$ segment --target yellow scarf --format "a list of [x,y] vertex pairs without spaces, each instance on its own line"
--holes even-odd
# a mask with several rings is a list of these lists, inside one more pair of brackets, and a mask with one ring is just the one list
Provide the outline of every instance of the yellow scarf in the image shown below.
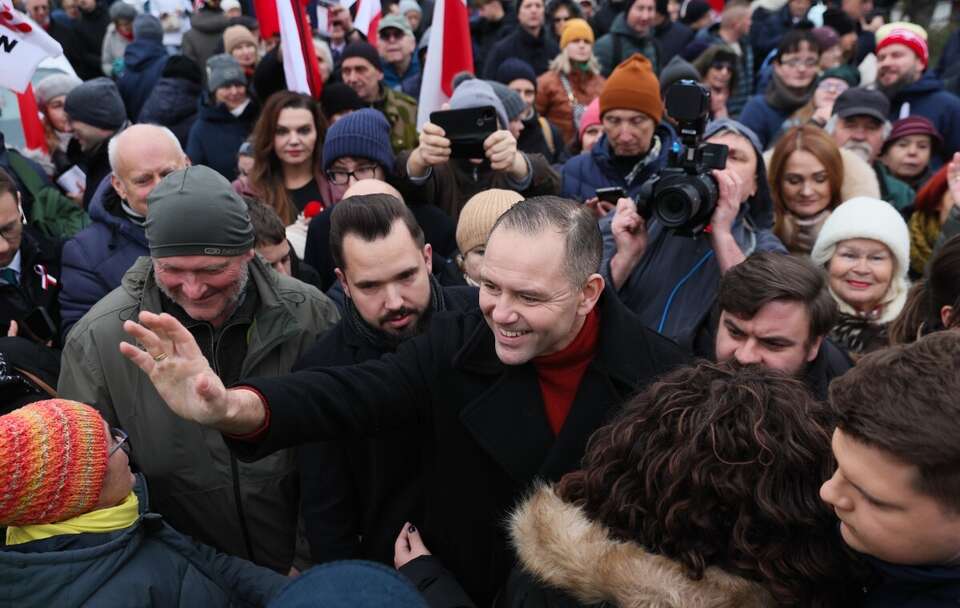
[[128,527],[135,523],[139,515],[139,500],[132,490],[127,497],[118,505],[89,512],[64,521],[51,524],[43,524],[19,526],[12,526],[7,528],[6,545],[14,545],[61,535],[87,533],[102,533],[120,530]]

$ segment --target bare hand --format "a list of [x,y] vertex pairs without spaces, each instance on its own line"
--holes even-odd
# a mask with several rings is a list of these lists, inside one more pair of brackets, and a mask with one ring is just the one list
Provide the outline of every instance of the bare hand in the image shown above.
[[509,130],[499,130],[487,137],[483,144],[486,158],[489,160],[492,170],[497,171],[505,171],[513,168],[517,155],[517,141]]
[[607,201],[601,200],[597,197],[592,197],[584,201],[584,205],[593,212],[594,215],[599,219],[603,217],[616,208],[616,205]]
[[120,344],[121,353],[132,361],[145,372],[167,405],[180,417],[205,425],[215,426],[223,422],[228,416],[228,401],[227,392],[222,382],[212,370],[189,331],[173,317],[166,313],[159,315],[144,311],[139,314],[140,324],[127,320],[122,328],[143,346],[143,350],[126,341]]
[[647,246],[648,237],[646,221],[637,211],[636,205],[631,198],[620,198],[616,207],[616,211],[611,223],[611,231],[617,246],[617,255],[628,259],[637,260],[642,256]]
[[739,212],[742,201],[743,181],[739,174],[730,169],[714,170],[713,174],[718,183],[719,195],[717,205],[711,219],[712,234],[729,234]]
[[[415,165],[422,165],[422,171],[419,173],[425,173],[426,168],[446,163],[450,158],[452,149],[450,140],[446,138],[444,130],[439,126],[428,122],[422,127],[418,146],[411,155],[410,160]],[[421,167],[414,166],[415,170]]]
[[12,320],[11,319],[8,329],[7,333],[7,337],[16,337],[18,334],[18,325],[16,321]]
[[396,568],[399,569],[411,561],[422,556],[431,554],[424,544],[419,532],[413,525],[408,522],[404,525],[395,543],[395,550],[394,563]]
[[862,29],[866,31],[876,33],[884,24],[884,18],[879,15],[872,18],[868,23],[865,19],[861,19]]
[[341,5],[335,5],[328,7],[328,19],[331,27],[335,25],[342,27],[345,33],[350,33],[353,29],[352,17],[348,8]]
[[947,175],[948,179],[948,186],[953,202],[953,207],[960,207],[960,152],[956,152],[948,165]]

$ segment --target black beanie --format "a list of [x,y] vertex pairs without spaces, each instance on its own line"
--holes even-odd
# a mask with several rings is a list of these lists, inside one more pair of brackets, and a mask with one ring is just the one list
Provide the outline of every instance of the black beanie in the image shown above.
[[840,37],[855,31],[856,25],[852,18],[841,9],[830,7],[823,14],[823,25],[833,28]]
[[203,72],[197,63],[183,55],[173,55],[169,57],[162,71],[162,77],[177,78],[189,81],[198,84],[202,84],[203,78]]
[[365,59],[373,65],[378,70],[382,72],[381,60],[379,55],[377,49],[367,42],[363,41],[349,43],[342,52],[340,60],[341,65],[347,59],[353,57],[357,57]]
[[67,95],[64,108],[71,119],[79,121],[101,129],[115,131],[121,128],[126,121],[126,109],[117,87],[113,80],[105,77],[99,77],[87,81],[76,87]]
[[147,197],[148,213],[145,228],[151,256],[155,258],[196,255],[226,257],[242,255],[254,247],[254,233],[247,206],[228,181],[220,173],[201,165],[196,165],[168,174]]
[[505,60],[497,69],[495,73],[495,80],[503,84],[508,85],[513,81],[519,79],[525,79],[531,82],[536,89],[537,83],[537,77],[535,72],[528,62],[518,58],[512,57]]
[[355,91],[349,86],[341,82],[324,85],[321,96],[321,106],[324,114],[328,120],[338,113],[353,110],[358,110],[366,107]]

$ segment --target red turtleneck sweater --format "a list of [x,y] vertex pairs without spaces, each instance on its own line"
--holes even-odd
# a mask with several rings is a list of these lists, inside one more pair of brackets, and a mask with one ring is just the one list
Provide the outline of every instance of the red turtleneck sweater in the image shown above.
[[533,362],[536,368],[547,417],[554,435],[558,435],[564,424],[576,395],[580,383],[589,363],[595,357],[599,334],[599,315],[596,306],[588,315],[576,338],[568,345],[558,352],[534,358]]

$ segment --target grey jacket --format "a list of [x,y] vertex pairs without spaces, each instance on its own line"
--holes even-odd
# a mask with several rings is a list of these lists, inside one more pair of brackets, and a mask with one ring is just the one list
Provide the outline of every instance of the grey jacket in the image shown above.
[[[230,454],[220,433],[177,417],[164,403],[144,374],[118,351],[118,343],[131,340],[122,329],[123,320],[135,319],[141,310],[161,313],[161,299],[150,258],[140,257],[125,275],[120,286],[102,299],[73,327],[66,343],[58,386],[59,396],[93,404],[110,424],[122,428],[129,434],[133,460],[147,477],[154,507],[174,528],[222,551],[285,572],[293,562],[298,516],[299,487],[295,453],[283,450],[255,463],[240,463]],[[247,353],[241,365],[240,378],[284,375],[316,340],[317,336],[336,323],[340,317],[333,303],[315,288],[276,273],[256,257],[250,264],[250,279],[259,300],[247,333]]]

